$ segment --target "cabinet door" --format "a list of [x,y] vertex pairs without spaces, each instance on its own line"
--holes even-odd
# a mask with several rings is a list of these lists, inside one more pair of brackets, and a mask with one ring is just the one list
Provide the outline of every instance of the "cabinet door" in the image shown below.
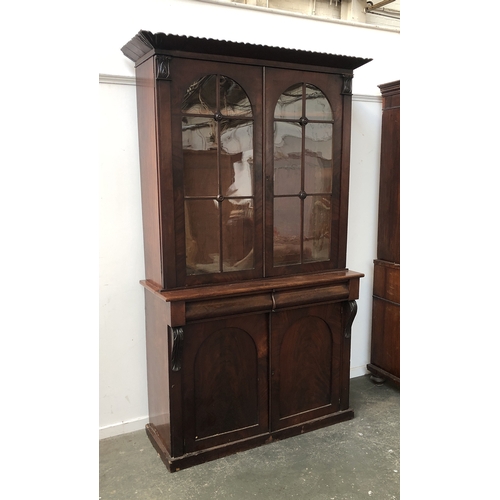
[[173,166],[174,193],[176,214],[175,227],[177,258],[177,283],[181,285],[194,285],[258,277],[262,276],[262,70],[258,67],[189,60],[173,59],[171,66],[176,77],[172,92],[172,134],[175,151]]
[[273,431],[295,425],[341,410],[342,356],[343,349],[342,320],[342,307],[339,303],[330,305],[313,306],[273,313],[271,317],[271,427]]
[[184,326],[184,336],[182,374],[183,396],[183,415],[185,452],[191,452],[208,448],[268,432],[268,325],[267,316],[262,314],[224,320],[210,321]]
[[265,151],[266,161],[266,274],[275,276],[300,272],[311,272],[344,267],[346,238],[346,198],[348,178],[348,155],[342,151],[342,142],[348,131],[349,121],[345,114],[341,75],[271,69],[266,70],[266,98],[265,107],[266,141]]

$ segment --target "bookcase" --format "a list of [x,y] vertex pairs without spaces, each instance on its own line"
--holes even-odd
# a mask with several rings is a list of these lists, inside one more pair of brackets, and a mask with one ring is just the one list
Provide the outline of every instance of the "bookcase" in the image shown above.
[[362,274],[346,268],[347,224],[352,87],[353,71],[370,59],[140,31],[121,50],[135,63],[146,276],[141,283],[145,292],[149,415],[147,434],[169,471],[175,471],[245,449],[353,418],[349,402],[350,338]]

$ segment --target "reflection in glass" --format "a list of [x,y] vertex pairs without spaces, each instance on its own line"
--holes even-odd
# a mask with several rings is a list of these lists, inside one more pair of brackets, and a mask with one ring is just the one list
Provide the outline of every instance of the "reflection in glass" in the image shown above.
[[182,133],[183,149],[206,150],[217,148],[217,134],[216,123],[214,119],[206,117],[196,117],[184,116],[182,119]]
[[209,75],[194,82],[187,90],[182,103],[183,116],[182,121],[183,163],[186,260],[186,274],[192,275],[254,269],[254,245],[255,225],[254,216],[253,125],[251,104],[247,95],[240,85],[224,75]]
[[302,115],[302,84],[300,83],[289,87],[279,98],[275,108],[274,119],[299,119]]
[[300,206],[301,200],[297,197],[274,198],[274,224],[273,247],[273,254],[274,266],[294,264],[300,263],[300,257],[301,245],[300,238],[301,218],[300,213],[301,209]]
[[[225,196],[253,196],[253,121],[249,120],[242,120],[230,119],[222,121],[221,128],[221,180],[222,194]],[[231,158],[226,162],[225,157]]]
[[247,95],[240,85],[231,79],[221,75],[220,80],[220,112],[225,116],[251,116],[252,112],[250,102]]
[[211,196],[215,198],[218,193],[217,164],[217,151],[200,151],[184,150],[184,182],[185,196]]
[[328,121],[333,119],[331,107],[325,95],[316,87],[306,83],[306,110],[305,115],[310,120],[323,120]]
[[274,195],[297,194],[301,189],[301,164],[302,142],[302,128],[298,123],[282,122],[274,122]]
[[186,271],[188,275],[219,272],[220,264],[220,251],[219,247],[220,243],[219,220],[219,204],[214,200],[185,200],[185,207],[186,249]]
[[[328,261],[331,257],[331,199],[333,175],[333,119],[331,106],[323,92],[313,85],[300,83],[287,89],[279,98],[275,108],[274,139],[274,265],[278,266],[311,262]],[[307,119],[295,122],[301,118]]]
[[305,166],[304,179],[304,189],[308,194],[313,193],[324,193],[331,192],[332,186],[332,139],[333,125],[329,123],[310,123],[305,126],[305,157],[304,162]]
[[184,165],[184,188],[186,196],[216,196],[218,192],[217,159],[217,150],[215,149],[217,140],[216,123],[214,119],[202,117],[183,117],[182,122],[183,155]]
[[182,103],[182,111],[186,113],[199,114],[214,114],[216,111],[216,83],[217,85],[216,75],[212,74],[201,78],[190,85],[185,94]]
[[331,200],[330,196],[308,196],[304,201],[304,247],[303,254],[305,262],[320,261],[324,261],[329,260],[330,256],[331,238],[330,232],[331,224]]
[[223,271],[231,271],[249,269],[254,268],[254,255],[253,251],[254,243],[253,237],[254,233],[254,222],[253,201],[250,197],[245,199],[225,199],[222,203],[223,245]]

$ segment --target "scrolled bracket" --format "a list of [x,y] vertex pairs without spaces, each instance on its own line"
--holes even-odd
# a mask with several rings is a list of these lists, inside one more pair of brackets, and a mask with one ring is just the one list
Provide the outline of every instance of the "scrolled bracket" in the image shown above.
[[170,80],[170,67],[169,63],[171,58],[167,56],[161,55],[156,55],[156,80]]
[[183,327],[168,327],[171,338],[172,351],[171,354],[171,361],[172,371],[180,371],[181,369],[182,352],[184,336]]
[[351,331],[353,322],[355,317],[357,313],[357,305],[356,301],[353,300],[346,303],[347,315],[344,330],[344,337],[346,338],[350,338],[351,336]]
[[352,95],[352,80],[353,76],[344,74],[342,75],[343,81],[343,85],[341,93],[343,95]]

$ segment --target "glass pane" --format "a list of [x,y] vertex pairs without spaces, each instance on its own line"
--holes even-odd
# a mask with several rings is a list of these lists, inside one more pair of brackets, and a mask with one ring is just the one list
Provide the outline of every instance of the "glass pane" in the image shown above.
[[275,108],[274,119],[299,119],[302,115],[302,84],[298,83],[286,90],[279,98]]
[[182,131],[183,149],[204,150],[215,149],[217,146],[217,132],[215,120],[211,118],[199,117],[190,117],[186,116],[182,118]]
[[224,196],[253,196],[253,122],[250,120],[224,120],[221,124],[221,155],[220,159],[222,192]]
[[332,139],[333,125],[329,123],[308,123],[305,128],[305,147],[306,151],[305,158],[305,170],[304,189],[307,194],[317,193],[329,193],[332,189],[332,174],[333,170],[332,155]]
[[274,198],[274,241],[273,248],[274,266],[277,266],[300,263],[300,230],[301,222],[300,205],[301,201],[298,197],[290,198]]
[[329,260],[330,256],[331,238],[330,234],[331,222],[331,200],[329,196],[308,196],[304,201],[304,261],[308,262]]
[[223,115],[228,116],[251,116],[252,112],[251,105],[247,95],[243,89],[233,80],[224,76],[220,76],[220,110]]
[[216,110],[216,86],[217,80],[216,75],[208,75],[192,83],[185,93],[182,104],[182,111],[186,113],[205,114],[215,114]]
[[207,118],[195,117],[183,117],[182,122],[183,152],[184,166],[184,182],[185,196],[216,196],[218,192],[217,159],[216,138],[217,137],[215,120]]
[[325,95],[316,87],[306,83],[306,117],[311,120],[333,120],[331,107]]
[[302,142],[302,128],[298,123],[276,122],[274,124],[274,195],[297,194],[301,191],[301,164]]
[[254,268],[254,222],[253,199],[246,199],[225,199],[222,203],[223,231],[223,271],[234,271]]
[[185,200],[186,253],[186,271],[188,275],[220,272],[220,251],[219,247],[220,243],[219,222],[219,203],[213,200]]

